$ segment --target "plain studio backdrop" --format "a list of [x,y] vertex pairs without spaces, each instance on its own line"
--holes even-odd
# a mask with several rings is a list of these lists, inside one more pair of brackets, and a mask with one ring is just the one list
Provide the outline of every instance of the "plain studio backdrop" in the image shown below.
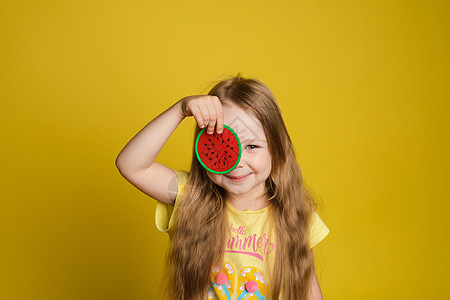
[[[258,78],[268,85],[277,98],[294,145],[304,178],[322,204],[318,213],[332,231],[315,249],[317,274],[325,299],[449,299],[450,291],[444,287],[449,281],[449,142],[449,55],[450,7],[448,1],[254,1],[23,1],[3,0],[0,4],[0,120],[1,147],[0,226],[0,300],[39,300],[158,299],[163,260],[169,240],[167,235],[158,231],[154,221],[156,202],[126,181],[116,169],[115,158],[128,141],[152,119],[184,96],[206,93],[212,81],[241,72],[245,76]],[[184,120],[157,157],[157,161],[177,170],[188,170],[192,153],[194,119]]]

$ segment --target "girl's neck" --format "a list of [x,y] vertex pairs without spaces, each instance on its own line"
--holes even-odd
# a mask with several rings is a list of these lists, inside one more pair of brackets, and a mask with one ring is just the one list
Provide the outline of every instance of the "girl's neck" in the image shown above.
[[266,195],[264,195],[253,199],[251,198],[242,197],[238,198],[231,196],[227,197],[226,200],[227,201],[235,208],[242,211],[247,210],[253,210],[253,211],[261,209],[266,207],[270,205],[271,203]]

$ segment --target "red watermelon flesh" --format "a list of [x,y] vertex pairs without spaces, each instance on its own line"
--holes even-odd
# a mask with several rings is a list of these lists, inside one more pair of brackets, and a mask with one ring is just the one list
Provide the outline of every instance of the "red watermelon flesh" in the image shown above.
[[234,169],[237,165],[241,156],[239,139],[234,131],[225,124],[221,135],[216,132],[208,135],[205,129],[200,132],[196,142],[196,150],[197,158],[204,167],[211,172],[219,174],[223,174],[229,172]]

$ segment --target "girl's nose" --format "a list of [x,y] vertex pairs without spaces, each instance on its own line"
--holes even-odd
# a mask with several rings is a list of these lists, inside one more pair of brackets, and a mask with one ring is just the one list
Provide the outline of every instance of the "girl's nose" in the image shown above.
[[239,162],[236,168],[243,168],[245,165],[245,156],[243,152],[242,151],[241,156]]

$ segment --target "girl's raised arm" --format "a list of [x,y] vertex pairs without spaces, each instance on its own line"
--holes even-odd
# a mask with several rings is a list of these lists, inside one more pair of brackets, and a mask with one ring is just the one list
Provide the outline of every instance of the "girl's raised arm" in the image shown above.
[[175,171],[155,161],[157,156],[170,136],[185,117],[190,116],[194,116],[198,124],[201,128],[208,127],[208,132],[213,132],[215,127],[218,133],[221,133],[223,129],[223,114],[221,102],[217,97],[208,95],[197,95],[193,96],[184,97],[154,119],[150,122],[129,141],[116,158],[116,165],[121,175],[140,190],[151,197],[162,202],[173,205],[176,195],[176,191],[170,189],[177,188],[177,179]]

